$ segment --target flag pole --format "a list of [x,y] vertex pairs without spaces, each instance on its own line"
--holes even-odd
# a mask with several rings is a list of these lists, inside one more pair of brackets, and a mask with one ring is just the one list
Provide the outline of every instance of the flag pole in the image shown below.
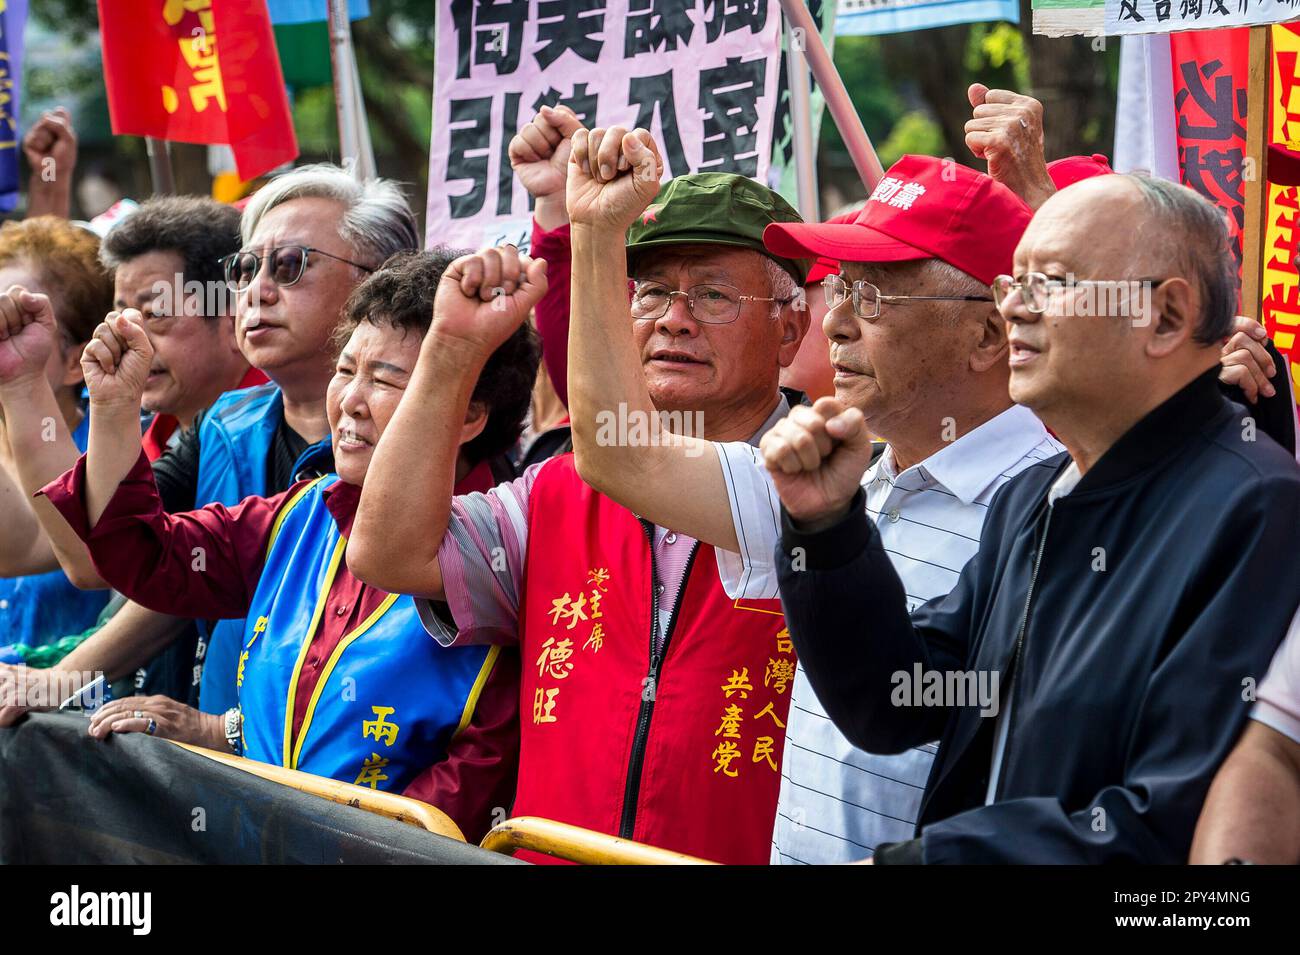
[[1256,160],[1255,175],[1245,181],[1244,226],[1242,233],[1241,313],[1262,322],[1263,273],[1267,260],[1265,246],[1269,187],[1267,179],[1268,146],[1270,137],[1269,120],[1271,56],[1271,25],[1250,27],[1247,88],[1247,120],[1246,155]]
[[176,191],[168,141],[153,137],[145,137],[146,147],[150,168],[154,196],[174,195]]
[[791,31],[787,50],[787,67],[790,98],[792,137],[796,176],[796,187],[798,210],[806,222],[819,221],[820,217],[814,157],[814,132],[812,128],[810,83],[807,63],[803,51],[805,44],[800,35]]
[[[788,23],[796,30],[802,30],[803,44],[809,65],[823,93],[826,105],[841,134],[857,171],[868,192],[872,191],[883,174],[883,168],[840,77],[803,0],[780,0]],[[801,35],[792,31],[792,38]]]
[[328,0],[328,9],[331,59],[342,163],[359,179],[373,178],[376,174],[375,162],[368,134],[364,105],[351,37],[347,0]]

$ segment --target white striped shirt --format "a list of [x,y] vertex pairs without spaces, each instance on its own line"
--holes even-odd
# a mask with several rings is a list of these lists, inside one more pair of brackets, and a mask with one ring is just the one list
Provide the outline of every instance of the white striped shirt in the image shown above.
[[[867,507],[905,588],[909,610],[952,589],[963,566],[977,551],[985,515],[994,493],[1011,477],[1063,450],[1031,412],[1015,405],[898,475],[888,448],[863,478]],[[870,856],[878,843],[912,838],[924,786],[938,746],[932,743],[892,756],[871,755],[853,747],[826,716],[800,665],[793,685],[772,854],[772,862],[818,864],[849,861]],[[779,500],[760,456],[748,444],[717,444],[741,554],[716,550],[721,580],[730,598],[769,598],[779,595],[774,553],[780,535]]]

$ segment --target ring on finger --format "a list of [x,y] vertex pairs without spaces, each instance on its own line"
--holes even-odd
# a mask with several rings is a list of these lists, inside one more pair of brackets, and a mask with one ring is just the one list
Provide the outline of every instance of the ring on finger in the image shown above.
[[152,718],[149,718],[145,733],[151,736],[155,734],[157,727],[156,721]]

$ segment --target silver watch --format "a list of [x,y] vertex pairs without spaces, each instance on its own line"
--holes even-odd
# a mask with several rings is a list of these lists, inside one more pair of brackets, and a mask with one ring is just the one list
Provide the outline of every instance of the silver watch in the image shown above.
[[241,710],[237,707],[233,707],[225,712],[223,716],[223,732],[230,749],[237,755],[242,755],[242,717]]

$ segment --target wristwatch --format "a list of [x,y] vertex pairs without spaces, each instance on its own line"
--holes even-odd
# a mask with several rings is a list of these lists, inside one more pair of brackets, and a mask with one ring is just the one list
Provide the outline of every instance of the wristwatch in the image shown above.
[[225,712],[223,716],[223,730],[225,738],[233,753],[242,756],[243,747],[242,742],[242,715],[239,707],[233,707]]

